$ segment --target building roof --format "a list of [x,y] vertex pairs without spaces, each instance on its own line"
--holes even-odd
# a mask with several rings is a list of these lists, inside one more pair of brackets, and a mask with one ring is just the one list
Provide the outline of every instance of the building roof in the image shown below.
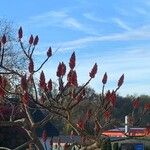
[[[125,128],[120,127],[122,128],[117,128],[108,130],[103,132],[103,134],[108,136],[111,137],[126,137],[125,130]],[[129,128],[129,132],[126,134],[129,134],[131,136],[149,136],[150,134],[150,132],[146,129],[148,128]]]
[[[111,131],[113,132],[117,131],[116,132],[120,131],[125,132],[125,128],[124,127],[120,127],[118,128],[107,130],[111,132]],[[146,129],[147,128],[128,128],[133,131],[137,130],[138,131],[142,131]]]

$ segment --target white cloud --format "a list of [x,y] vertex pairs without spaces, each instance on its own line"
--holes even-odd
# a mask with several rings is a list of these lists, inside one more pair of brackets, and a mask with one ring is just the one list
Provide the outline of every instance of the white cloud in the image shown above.
[[23,24],[31,25],[35,27],[47,27],[51,26],[65,28],[73,30],[76,30],[81,31],[88,34],[97,35],[97,34],[94,29],[91,29],[93,28],[87,26],[87,24],[80,23],[82,22],[73,17],[66,11],[50,11],[39,15],[30,17],[28,22],[27,22]]
[[112,41],[124,41],[137,40],[150,39],[150,27],[148,24],[147,26],[143,26],[139,28],[134,29],[129,31],[127,31],[123,33],[117,33],[108,35],[96,36],[89,36],[81,38],[75,40],[69,41],[58,43],[56,44],[60,45],[64,49],[68,47],[72,47],[77,48],[84,46],[87,46],[87,44],[95,42]]
[[102,23],[106,23],[107,22],[105,18],[105,20],[101,18],[97,17],[90,13],[84,13],[83,16],[88,19],[95,22]]
[[112,20],[121,28],[127,31],[129,31],[133,29],[130,27],[124,22],[120,19],[118,18],[113,18]]
[[[91,44],[95,42],[118,41],[116,42],[123,41],[146,40],[150,40],[150,27],[148,24],[147,26],[143,26],[139,28],[134,29],[121,33],[117,33],[108,35],[96,36],[88,36],[81,38],[69,41],[60,42],[56,43],[52,43],[51,45],[54,50],[57,49],[58,49],[59,52],[66,52],[67,50],[71,50],[80,49],[88,46],[88,44]],[[50,44],[46,43],[42,43],[41,46],[42,48],[47,49],[44,47],[46,47]],[[40,52],[36,54],[39,55],[44,53],[42,52]],[[137,47],[138,48],[134,51],[138,51],[139,48]],[[131,51],[130,52],[131,54]],[[133,54],[133,51],[132,52]]]

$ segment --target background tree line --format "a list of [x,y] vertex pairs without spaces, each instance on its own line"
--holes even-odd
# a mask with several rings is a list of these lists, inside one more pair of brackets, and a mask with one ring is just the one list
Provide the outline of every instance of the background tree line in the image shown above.
[[[123,97],[124,96],[117,95],[117,97],[115,109],[112,116],[113,118],[120,122],[120,127],[124,127],[124,116],[125,116],[132,113],[133,108],[133,104],[132,104],[135,99],[137,99],[137,97],[134,95],[127,95]],[[85,115],[87,111],[87,109],[91,109],[93,110],[95,109],[93,103],[98,100],[99,94],[96,93],[95,90],[90,87],[87,87],[86,90],[86,100],[81,102],[76,109],[74,113],[74,118],[72,119],[76,120]],[[63,120],[57,119],[55,118],[51,120],[53,124],[57,127],[62,134],[70,134],[71,130],[71,128],[64,123]],[[135,113],[134,115],[138,117],[139,114],[138,111],[141,112],[145,104],[150,102],[150,96],[148,95],[141,95],[138,97],[139,102],[139,106],[136,111],[135,109]],[[138,124],[133,124],[130,126],[138,127],[140,123],[140,127],[145,127],[150,125],[150,113],[147,113]],[[110,126],[109,128],[114,128],[114,126]],[[89,127],[89,131],[91,128],[92,127]],[[84,120],[84,117],[83,118]],[[93,126],[94,128],[94,125]]]

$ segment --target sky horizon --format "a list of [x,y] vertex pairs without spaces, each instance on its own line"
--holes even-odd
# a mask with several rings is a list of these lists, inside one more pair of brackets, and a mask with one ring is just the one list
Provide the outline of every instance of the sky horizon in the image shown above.
[[54,51],[58,50],[51,59],[45,66],[43,70],[48,78],[52,78],[56,82],[57,80],[55,76],[58,63],[63,60],[67,65],[73,50],[76,54],[77,64],[76,68],[78,73],[79,83],[82,84],[88,80],[90,70],[96,61],[98,65],[98,72],[95,79],[89,85],[98,92],[101,92],[102,85],[101,81],[104,73],[107,72],[108,76],[108,82],[106,89],[111,89],[116,88],[118,79],[124,72],[125,78],[124,83],[118,93],[123,96],[128,95],[142,95],[140,94],[150,95],[150,20],[150,1],[144,0],[134,0],[132,1],[128,0],[124,1],[114,0],[109,1],[99,0],[74,0],[70,1],[64,0],[31,0],[33,1],[28,0],[24,1],[16,0],[11,1],[7,0],[1,2],[1,11],[0,9],[1,18],[7,19],[8,21],[13,22],[13,26],[17,29],[22,25],[24,33],[24,38],[26,41],[31,34],[38,35],[40,40],[35,55],[38,62],[44,60],[48,48],[50,45]]

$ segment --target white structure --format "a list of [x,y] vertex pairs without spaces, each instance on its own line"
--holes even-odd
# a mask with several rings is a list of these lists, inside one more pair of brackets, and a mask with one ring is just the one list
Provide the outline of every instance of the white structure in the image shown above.
[[128,117],[129,116],[125,116],[125,133],[128,133],[129,131],[129,130]]

